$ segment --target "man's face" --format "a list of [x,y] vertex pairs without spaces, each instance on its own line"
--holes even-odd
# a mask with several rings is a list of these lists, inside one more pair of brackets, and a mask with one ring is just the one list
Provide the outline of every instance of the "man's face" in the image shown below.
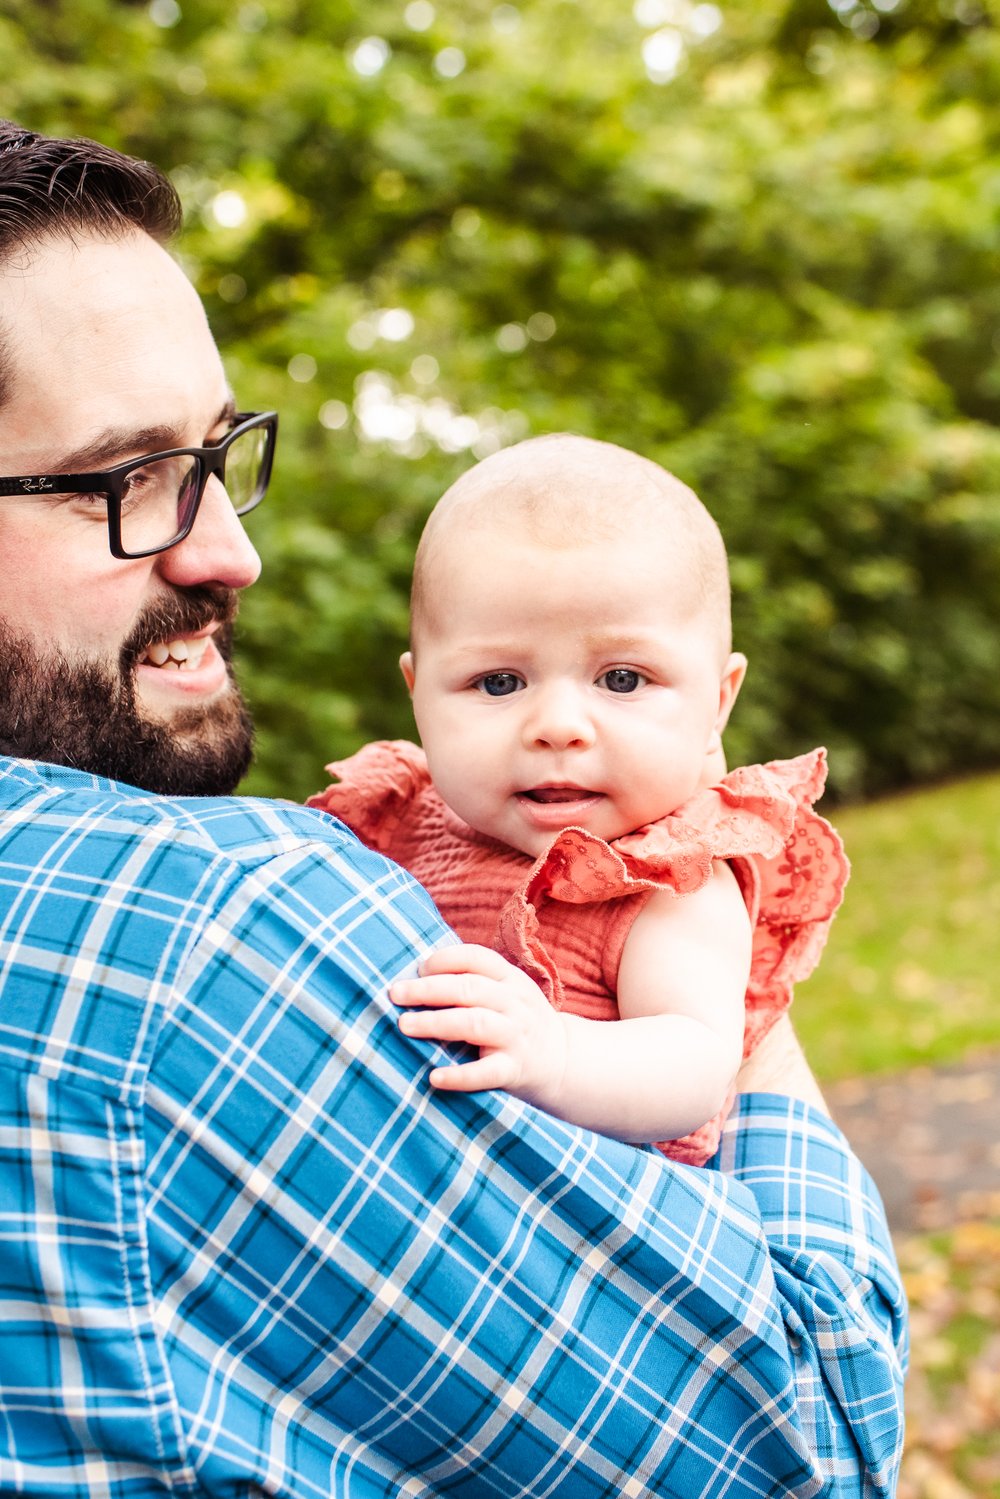
[[[72,765],[168,793],[209,794],[231,791],[249,763],[252,728],[228,667],[230,628],[238,590],[256,580],[260,563],[221,486],[211,479],[192,533],[176,547],[149,558],[123,561],[110,555],[104,508],[83,496],[0,497],[0,752]],[[171,256],[143,234],[114,241],[85,237],[47,241],[0,267],[0,334],[12,370],[8,399],[0,409],[0,473],[11,476],[98,471],[153,450],[208,443],[223,437],[231,424],[233,402],[199,299]]]

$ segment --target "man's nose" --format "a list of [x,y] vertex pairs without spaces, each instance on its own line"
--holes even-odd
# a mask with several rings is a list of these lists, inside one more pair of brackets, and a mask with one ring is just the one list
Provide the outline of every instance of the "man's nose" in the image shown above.
[[158,556],[158,570],[163,578],[176,586],[215,584],[234,589],[241,589],[255,582],[261,571],[260,559],[222,484],[215,476],[209,478],[192,530],[184,540]]
[[565,681],[533,689],[524,724],[525,741],[532,747],[560,750],[571,748],[586,748],[594,742],[595,732],[593,720],[582,691],[574,684]]

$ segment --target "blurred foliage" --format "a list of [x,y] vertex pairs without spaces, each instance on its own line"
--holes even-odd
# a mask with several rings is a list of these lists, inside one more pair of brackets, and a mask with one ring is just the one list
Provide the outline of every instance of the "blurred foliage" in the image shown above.
[[251,522],[267,571],[244,605],[240,653],[261,736],[250,789],[300,797],[322,781],[321,762],[375,736],[412,732],[395,661],[405,642],[408,569],[417,533],[432,501],[469,462],[527,433],[574,429],[640,449],[693,483],[720,521],[732,555],[737,638],[752,667],[728,740],[733,763],[830,745],[834,792],[850,798],[1000,761],[1000,165],[1000,8],[991,0],[690,0],[409,0],[0,0],[0,111],[48,133],[85,133],[154,160],[172,173],[189,212],[180,252],[205,299],[242,404],[281,408],[282,429],[273,497]]

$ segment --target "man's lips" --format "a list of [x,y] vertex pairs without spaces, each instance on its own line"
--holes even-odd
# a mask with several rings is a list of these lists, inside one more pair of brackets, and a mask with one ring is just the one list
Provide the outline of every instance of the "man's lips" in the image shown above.
[[194,674],[208,666],[216,656],[224,667],[222,658],[228,656],[228,637],[239,604],[236,591],[219,587],[201,587],[167,593],[143,611],[121,653],[122,668],[127,672],[141,667],[145,675],[159,672]]
[[212,637],[219,626],[214,622],[199,631],[188,633],[180,633],[172,637],[151,641],[138,657],[137,665],[162,671],[189,674],[196,672],[205,664],[206,654],[218,655]]

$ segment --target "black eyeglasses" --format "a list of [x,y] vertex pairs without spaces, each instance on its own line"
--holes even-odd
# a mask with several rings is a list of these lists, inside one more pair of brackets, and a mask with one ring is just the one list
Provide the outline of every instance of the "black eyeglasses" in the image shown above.
[[106,502],[110,549],[117,559],[134,559],[156,554],[181,542],[192,529],[209,477],[214,475],[224,485],[237,515],[243,516],[257,506],[264,497],[270,479],[277,428],[276,412],[236,414],[232,430],[219,442],[208,446],[170,449],[129,460],[101,473],[44,475],[28,477],[0,477],[0,496],[45,497],[76,493]]

